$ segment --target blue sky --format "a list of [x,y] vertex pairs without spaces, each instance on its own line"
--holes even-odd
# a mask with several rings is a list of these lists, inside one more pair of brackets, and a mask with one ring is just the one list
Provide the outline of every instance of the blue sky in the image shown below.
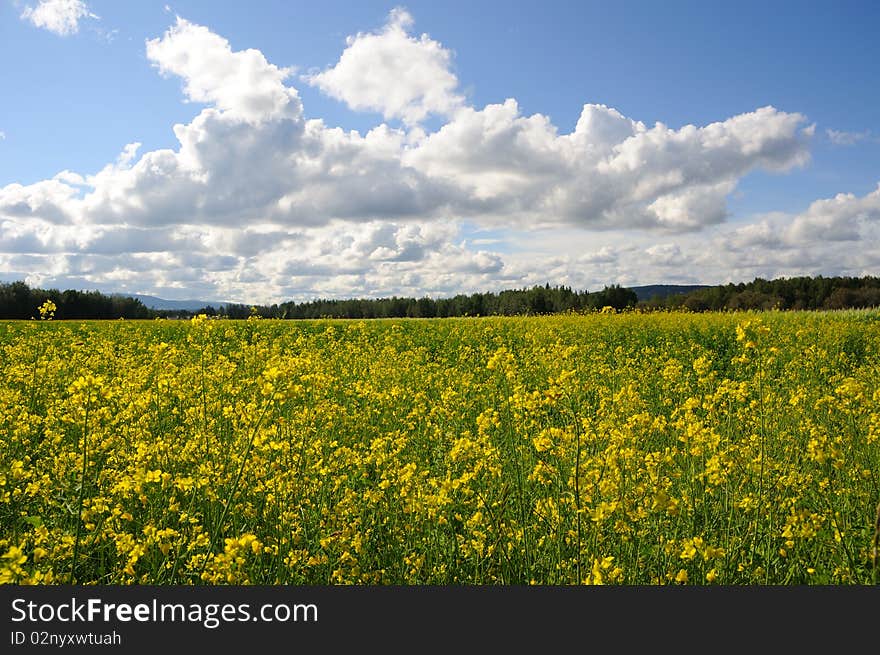
[[[876,37],[880,6],[872,2],[405,2],[149,2],[4,0],[0,6],[0,69],[5,90],[0,119],[0,279],[26,279],[33,284],[263,302],[320,296],[435,295],[548,282],[593,289],[609,283],[718,282],[797,274],[877,274],[880,209],[880,46]],[[581,117],[619,126],[570,140]],[[242,75],[218,79],[250,49],[260,55]],[[191,163],[174,124],[194,139],[197,164]],[[213,48],[202,60],[186,53]],[[132,142],[137,153],[117,159]]]

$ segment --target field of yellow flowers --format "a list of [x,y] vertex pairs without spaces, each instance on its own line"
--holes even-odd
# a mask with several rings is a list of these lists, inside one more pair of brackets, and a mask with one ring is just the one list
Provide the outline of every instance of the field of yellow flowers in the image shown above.
[[640,314],[429,320],[324,321],[216,320],[125,322],[4,322],[0,331],[0,582],[27,584],[650,584],[876,584],[880,490],[880,311],[818,313]]

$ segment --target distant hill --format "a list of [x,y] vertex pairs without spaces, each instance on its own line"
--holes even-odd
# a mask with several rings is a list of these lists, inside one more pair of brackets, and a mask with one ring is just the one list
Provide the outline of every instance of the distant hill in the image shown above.
[[122,297],[130,297],[139,300],[148,308],[158,310],[172,310],[195,311],[210,306],[218,308],[228,303],[217,301],[191,300],[168,300],[153,296],[136,294],[124,294],[120,293],[111,295]]
[[710,285],[647,285],[643,286],[630,287],[628,288],[635,292],[639,301],[645,301],[656,297],[663,298],[673,295],[690,293],[701,289],[710,288]]

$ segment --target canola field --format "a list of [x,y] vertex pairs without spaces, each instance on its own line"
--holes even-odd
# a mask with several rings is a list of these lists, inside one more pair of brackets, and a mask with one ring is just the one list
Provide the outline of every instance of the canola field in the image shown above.
[[323,321],[215,320],[125,322],[0,322],[0,582],[23,584],[385,584],[876,585],[880,475],[880,311],[819,313],[639,314],[428,320]]

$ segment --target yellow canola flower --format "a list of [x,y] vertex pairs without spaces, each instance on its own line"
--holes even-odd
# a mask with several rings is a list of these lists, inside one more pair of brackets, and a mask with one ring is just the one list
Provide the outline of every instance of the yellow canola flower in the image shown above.
[[[880,395],[876,383],[877,313],[666,313],[389,321],[231,321],[201,316],[191,321],[0,323],[0,513],[9,518],[0,545],[0,579],[10,584],[69,584],[72,571],[83,584],[501,584],[531,581],[538,584],[753,584],[820,580],[834,584],[870,584],[870,535],[876,478],[870,465],[880,434]],[[754,557],[754,534],[768,540]]]

